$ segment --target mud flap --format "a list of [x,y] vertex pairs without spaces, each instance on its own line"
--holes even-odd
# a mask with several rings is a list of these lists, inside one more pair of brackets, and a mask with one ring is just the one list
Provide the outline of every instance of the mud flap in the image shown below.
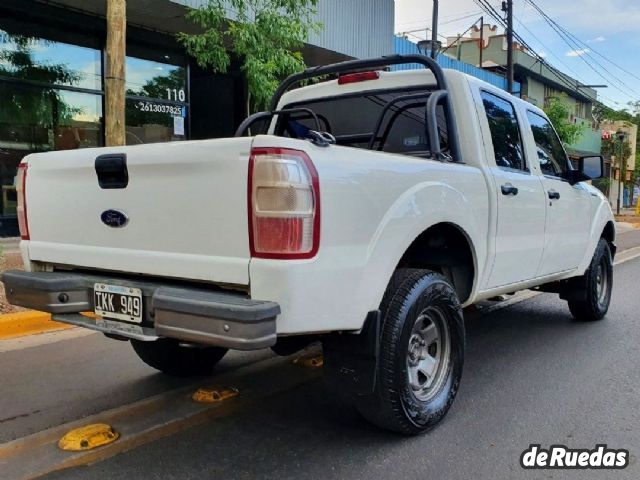
[[363,328],[359,334],[335,333],[327,336],[323,339],[324,371],[325,377],[331,388],[341,393],[360,395],[368,395],[373,393],[375,387],[378,364],[380,342],[381,312],[377,310],[368,313]]

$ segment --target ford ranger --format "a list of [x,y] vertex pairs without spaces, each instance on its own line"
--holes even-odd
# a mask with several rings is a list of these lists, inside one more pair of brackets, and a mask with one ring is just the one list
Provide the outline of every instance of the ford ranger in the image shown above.
[[[322,341],[327,383],[347,397],[368,420],[382,427],[407,434],[425,432],[443,418],[455,398],[462,375],[465,339],[462,308],[486,299],[530,288],[560,294],[576,321],[601,320],[610,305],[615,234],[613,214],[605,197],[587,181],[602,176],[602,157],[585,157],[571,163],[551,123],[540,109],[493,86],[456,71],[443,70],[432,60],[419,54],[352,61],[309,69],[282,82],[268,111],[248,117],[233,138],[32,154],[22,161],[17,178],[19,224],[25,271],[8,271],[2,277],[10,303],[51,313],[54,320],[103,332],[107,337],[129,341],[143,362],[172,375],[207,374],[229,349],[251,350],[271,347],[278,354],[288,355],[314,341]],[[414,63],[421,69],[393,72],[387,67]]]

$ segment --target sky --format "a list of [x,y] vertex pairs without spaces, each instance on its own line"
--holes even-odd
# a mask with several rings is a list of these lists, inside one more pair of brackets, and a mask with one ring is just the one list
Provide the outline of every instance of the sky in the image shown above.
[[[537,52],[554,66],[585,84],[608,84],[608,88],[598,90],[598,98],[609,106],[618,109],[627,107],[628,102],[640,99],[640,0],[532,0],[538,6],[561,26],[585,44],[569,45],[550,27],[536,10],[525,0],[514,0],[514,30]],[[445,36],[454,36],[462,33],[482,15],[480,7],[472,0],[441,0],[439,10],[439,33]],[[395,26],[396,33],[430,28],[432,0],[395,0],[396,19]],[[425,37],[426,33],[419,31],[409,34],[408,38],[414,41]],[[501,1],[489,0],[490,4],[500,13]],[[623,69],[614,66],[611,61]]]

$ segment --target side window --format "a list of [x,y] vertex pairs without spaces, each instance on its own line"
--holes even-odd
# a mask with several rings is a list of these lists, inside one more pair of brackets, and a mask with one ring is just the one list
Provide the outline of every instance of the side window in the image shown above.
[[567,156],[565,151],[557,135],[549,121],[540,115],[527,110],[527,117],[530,124],[535,142],[541,170],[544,175],[559,177],[563,176],[569,168]]
[[483,91],[481,95],[491,133],[495,156],[497,166],[505,168],[528,171],[524,157],[520,132],[514,107],[511,103],[495,95]]

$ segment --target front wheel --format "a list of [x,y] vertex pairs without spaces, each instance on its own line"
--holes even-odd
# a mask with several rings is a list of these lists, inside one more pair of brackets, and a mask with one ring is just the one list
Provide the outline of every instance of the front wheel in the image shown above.
[[132,339],[131,343],[134,350],[141,360],[150,366],[168,375],[180,377],[201,376],[211,374],[215,365],[226,355],[227,349],[219,347],[200,347],[182,346],[178,341],[170,339],[164,339],[148,342]]
[[365,418],[378,426],[404,434],[418,434],[431,429],[443,418],[452,404],[459,386],[463,367],[465,332],[461,307],[453,287],[442,275],[427,270],[401,269],[394,274],[382,302],[383,326],[381,336],[378,374],[374,394],[356,398],[356,407]]
[[572,299],[568,300],[568,306],[575,320],[582,321],[594,321],[602,319],[606,314],[610,304],[613,282],[613,269],[610,249],[608,243],[605,239],[601,238],[598,244],[590,265],[586,272],[579,280],[579,294],[576,299]]

